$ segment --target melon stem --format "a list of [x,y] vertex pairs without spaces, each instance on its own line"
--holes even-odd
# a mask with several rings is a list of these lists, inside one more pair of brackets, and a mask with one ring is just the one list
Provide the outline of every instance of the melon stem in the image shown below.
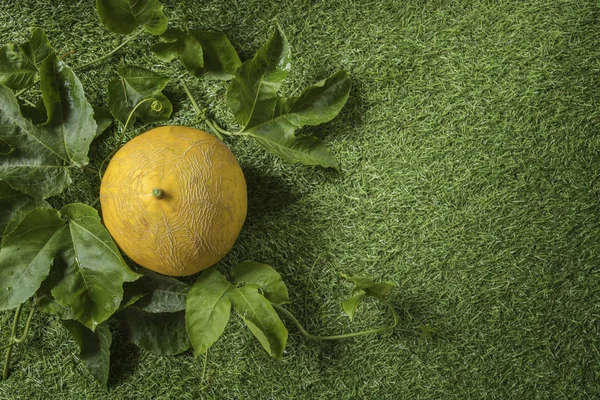
[[162,190],[159,188],[153,188],[152,191],[152,196],[156,198],[156,199],[160,199],[163,198],[164,194],[163,190]]

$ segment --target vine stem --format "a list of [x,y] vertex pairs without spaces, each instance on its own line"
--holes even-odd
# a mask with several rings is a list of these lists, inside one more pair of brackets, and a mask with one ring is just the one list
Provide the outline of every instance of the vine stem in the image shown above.
[[73,68],[73,70],[78,70],[86,68],[94,64],[102,61],[108,58],[122,48],[128,43],[132,40],[139,36],[144,31],[141,27],[138,31],[132,34],[128,37],[118,46],[109,52],[102,56],[96,59],[82,65]]
[[393,314],[394,320],[393,325],[367,330],[344,334],[323,336],[319,335],[315,335],[308,332],[291,312],[278,304],[272,303],[273,307],[280,311],[292,321],[303,335],[311,339],[324,341],[331,340],[337,340],[360,336],[388,331],[395,329],[399,322],[399,316],[391,305],[387,303],[386,304]]
[[[143,29],[141,27],[137,32],[131,35],[126,39],[118,46],[106,54],[94,60],[82,65],[71,68],[74,70],[78,70],[86,68],[94,64],[102,61],[108,58],[125,46],[129,42],[134,39],[142,33],[143,33]],[[32,87],[39,83],[39,78],[37,78],[28,86],[15,93],[15,97],[19,97],[24,93]]]
[[23,304],[21,304],[17,307],[13,321],[12,327],[11,334],[8,345],[5,346],[1,349],[7,349],[6,353],[5,362],[3,370],[3,380],[6,380],[8,378],[10,370],[10,363],[14,346],[15,344],[19,344],[25,341],[27,337],[31,323],[36,307],[36,301],[34,301],[31,308],[25,324],[24,330],[20,338],[16,338],[16,333],[18,326],[18,324],[22,310]]
[[206,123],[213,132],[219,139],[223,140],[223,135],[228,136],[245,136],[246,134],[242,132],[231,132],[224,129],[218,125],[218,123],[205,115],[205,110],[201,109],[195,100],[188,86],[185,81],[181,78],[181,83],[197,115],[201,117],[201,121]]

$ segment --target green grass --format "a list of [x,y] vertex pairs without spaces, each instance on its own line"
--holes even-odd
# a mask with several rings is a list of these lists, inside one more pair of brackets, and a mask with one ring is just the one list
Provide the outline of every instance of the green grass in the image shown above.
[[[109,392],[98,388],[77,357],[77,346],[57,320],[42,314],[35,316],[29,344],[15,348],[12,378],[0,384],[0,399],[510,399],[596,399],[600,394],[600,132],[599,128],[600,46],[600,5],[594,0],[469,1],[288,0],[284,2],[193,0],[163,2],[169,17],[191,14],[194,26],[224,31],[245,60],[268,38],[276,17],[293,47],[293,68],[283,92],[290,95],[342,68],[352,75],[354,85],[348,103],[336,120],[308,131],[325,139],[342,166],[342,174],[283,163],[242,138],[228,141],[246,173],[249,187],[249,215],[244,229],[232,252],[217,267],[225,273],[238,261],[248,258],[275,266],[289,286],[294,314],[314,333],[348,332],[391,322],[384,309],[370,303],[360,310],[352,324],[342,315],[339,303],[349,291],[338,274],[365,274],[399,283],[392,301],[402,318],[402,327],[415,328],[428,324],[437,332],[430,338],[403,332],[326,343],[307,340],[286,320],[291,337],[282,362],[271,360],[238,318],[233,318],[222,337],[209,352],[203,380],[204,358],[195,359],[188,353],[174,357],[157,357],[115,339]],[[0,7],[0,42],[25,39],[31,26],[42,26],[60,53],[76,52],[66,59],[73,65],[90,61],[118,45],[120,39],[100,26],[90,2],[3,1]],[[234,128],[233,118],[224,104],[224,84],[187,79],[195,96],[223,126]],[[93,104],[106,104],[105,82],[115,74],[118,56],[78,74]],[[183,71],[177,64],[164,66],[147,51],[154,39],[147,34],[128,45],[124,60],[175,76]],[[94,202],[99,181],[84,171],[56,205],[74,201]],[[173,80],[166,90],[175,105],[174,123],[193,124],[196,117],[178,82]],[[116,130],[111,130],[92,149],[92,164],[97,165],[115,144]],[[12,312],[1,312],[0,340],[7,341]],[[150,128],[137,124],[131,136]]]

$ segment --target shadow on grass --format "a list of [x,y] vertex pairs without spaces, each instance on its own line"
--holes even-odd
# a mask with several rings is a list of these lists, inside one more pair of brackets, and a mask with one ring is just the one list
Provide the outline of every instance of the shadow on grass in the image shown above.
[[134,374],[139,365],[141,353],[141,351],[136,345],[129,341],[123,332],[116,324],[113,330],[113,342],[111,348],[111,359],[109,372],[108,387],[112,388],[124,383]]

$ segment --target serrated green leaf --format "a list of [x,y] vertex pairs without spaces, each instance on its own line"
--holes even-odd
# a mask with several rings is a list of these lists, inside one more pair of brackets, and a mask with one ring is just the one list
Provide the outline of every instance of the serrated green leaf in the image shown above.
[[281,359],[287,342],[288,333],[279,316],[271,304],[264,296],[260,294],[258,285],[247,285],[240,287],[235,287],[227,293],[235,308],[242,317],[245,323],[267,352],[274,358]]
[[295,131],[303,126],[320,124],[331,120],[337,115],[348,99],[351,85],[350,79],[346,73],[341,71],[307,89],[299,96],[286,99],[279,98],[277,93],[290,68],[290,51],[282,31],[278,26],[269,42],[258,51],[254,58],[241,65],[227,91],[227,101],[237,120],[242,126],[242,131],[254,139],[263,147],[286,161],[339,169],[339,165],[322,141],[312,136],[295,136]]
[[243,126],[242,130],[246,130],[271,119],[278,100],[277,93],[284,79],[288,76],[291,66],[291,53],[286,37],[278,25],[269,41],[259,49],[253,58],[243,63],[236,72],[235,76],[228,88],[226,100],[236,119]]
[[10,232],[19,223],[26,213],[33,209],[42,207],[49,208],[50,206],[45,200],[35,199],[14,189],[7,183],[3,181],[0,181],[0,236]]
[[135,122],[136,117],[140,117],[145,123],[157,122],[167,120],[170,116],[172,112],[172,104],[161,92],[170,79],[145,68],[134,66],[123,66],[118,69],[120,79],[110,80],[108,88],[109,104],[109,108],[113,116],[122,123],[125,124],[135,106],[144,99],[151,98],[160,103],[160,110],[153,109],[153,101],[147,101],[137,108],[130,123]]
[[72,320],[63,320],[62,323],[71,334],[80,349],[79,357],[85,366],[91,374],[103,387],[107,387],[109,374],[110,358],[110,348],[112,341],[112,333],[106,323],[99,325],[95,331],[90,330],[79,322]]
[[18,225],[3,237],[0,255],[0,310],[13,308],[24,302],[34,294],[40,287],[43,281],[48,275],[54,259],[64,242],[66,221],[62,219],[60,213],[53,209],[38,208],[27,213]]
[[83,204],[71,204],[61,208],[61,214],[68,219],[67,228],[68,235],[64,246],[60,254],[61,266],[61,275],[50,291],[58,303],[71,309],[76,319],[93,331],[100,324],[111,316],[119,307],[123,297],[123,283],[137,280],[141,276],[130,270],[127,266],[108,232],[101,223],[97,211],[93,208]]
[[355,294],[351,297],[347,299],[342,302],[342,306],[344,311],[352,321],[353,317],[360,301],[364,298],[365,294],[363,291],[360,291]]
[[287,288],[280,274],[272,267],[268,265],[250,261],[244,261],[235,267],[232,273],[233,282],[237,284],[253,284],[258,285],[265,298],[271,302],[277,304],[289,303],[289,296]]
[[48,118],[45,123],[37,125],[22,115],[18,102],[11,90],[0,84],[0,140],[10,146],[14,150],[6,154],[0,154],[0,179],[7,182],[16,189],[36,198],[46,198],[59,193],[70,184],[69,168],[87,165],[89,146],[97,131],[97,125],[93,117],[94,111],[86,99],[81,84],[70,68],[60,61],[53,53],[40,64],[40,81],[42,95]]
[[191,286],[175,278],[146,271],[144,276],[141,277],[137,282],[143,286],[148,293],[135,303],[135,306],[146,312],[153,313],[172,313],[185,310],[186,306],[187,296],[191,288]]
[[230,317],[231,302],[228,293],[233,287],[222,274],[212,268],[202,272],[189,292],[187,298],[185,317],[186,323],[186,329],[194,350],[195,358],[206,352],[215,341],[221,336]]
[[167,28],[168,20],[164,13],[162,4],[157,0],[96,0],[96,10],[99,17],[104,26],[116,33],[129,34],[139,26],[143,26],[145,30],[154,35],[161,35]]
[[129,338],[135,345],[143,349],[159,355],[173,355],[181,353],[189,349],[191,344],[186,331],[185,312],[181,311],[172,313],[152,313],[146,312],[137,307],[128,307],[120,311],[117,316]]

